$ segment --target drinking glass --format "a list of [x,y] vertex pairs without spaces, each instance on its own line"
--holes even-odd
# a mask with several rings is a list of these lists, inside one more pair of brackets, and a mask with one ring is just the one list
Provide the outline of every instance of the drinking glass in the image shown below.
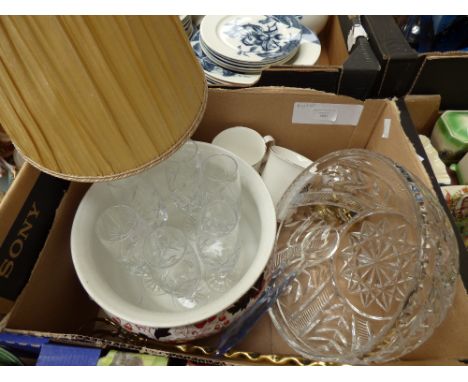
[[201,280],[201,269],[199,261],[195,253],[183,232],[175,227],[163,226],[149,234],[145,243],[145,258],[149,274],[158,286],[167,293],[179,297],[190,297],[195,293]]
[[239,256],[239,212],[235,205],[225,200],[213,200],[204,206],[200,215],[199,226],[199,230],[197,238],[197,244],[198,254],[204,266],[210,267],[210,269],[214,269],[219,268],[233,258]]
[[179,207],[176,200],[169,198],[165,204],[165,210],[167,214],[167,219],[166,224],[173,227],[177,227],[182,230],[189,240],[195,240],[197,236],[198,232],[198,215]]
[[174,296],[174,300],[175,305],[187,309],[193,309],[204,305],[215,298],[220,297],[220,292],[219,294],[217,290],[215,293],[210,289],[208,287],[206,283],[203,279],[198,286],[195,292],[192,296],[184,297],[180,297]]
[[240,278],[239,270],[236,266],[238,262],[239,258],[238,252],[240,251],[240,247],[238,246],[235,253],[234,251],[231,255],[225,264],[219,265],[219,264],[214,266],[207,262],[204,269],[204,279],[207,286],[213,291],[220,293],[224,293],[237,283]]
[[210,201],[222,199],[227,200],[237,205],[240,205],[241,185],[237,161],[233,157],[226,154],[214,154],[205,159],[202,165],[201,190],[202,206]]
[[166,177],[168,188],[172,196],[178,207],[192,214],[196,214],[199,209],[199,196],[198,198],[200,183],[200,162],[197,144],[192,141],[188,141],[175,153],[167,160],[166,167]]
[[133,207],[148,224],[153,228],[158,226],[167,220],[167,213],[161,196],[154,186],[148,181],[132,177],[121,179],[121,180],[106,182],[110,191],[117,203],[122,203]]
[[124,204],[129,205],[133,199],[134,190],[140,182],[138,178],[134,176],[129,177],[105,182],[105,183],[108,188],[114,199],[115,203],[120,203]]
[[138,214],[132,207],[120,204],[109,207],[97,218],[95,229],[97,236],[100,241],[112,256],[119,262],[128,266],[130,270],[137,272],[143,263],[141,245],[143,237],[147,229],[146,224]]
[[131,204],[139,214],[147,223],[153,229],[159,226],[168,220],[168,215],[165,203],[162,197],[156,189],[150,183],[142,182],[135,187]]

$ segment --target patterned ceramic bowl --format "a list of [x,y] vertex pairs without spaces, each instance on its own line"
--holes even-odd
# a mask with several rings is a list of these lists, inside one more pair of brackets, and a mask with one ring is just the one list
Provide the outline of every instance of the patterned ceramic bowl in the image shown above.
[[235,303],[220,313],[214,315],[202,321],[192,324],[184,326],[168,328],[159,328],[134,324],[109,313],[107,313],[111,320],[122,327],[128,332],[142,335],[162,342],[173,343],[182,343],[195,340],[200,339],[214,335],[220,332],[241,316],[258,298],[263,284],[263,277],[262,275],[252,288]]
[[[79,279],[89,295],[113,320],[129,331],[139,333],[162,341],[183,342],[215,334],[235,320],[256,297],[257,289],[253,288],[263,272],[274,245],[276,229],[276,217],[273,203],[268,191],[259,174],[244,161],[221,148],[204,142],[197,142],[202,157],[215,154],[229,154],[237,160],[242,189],[241,218],[239,224],[239,239],[242,243],[236,270],[240,276],[238,281],[229,289],[223,293],[209,294],[209,297],[189,308],[169,294],[156,292],[146,287],[143,278],[134,276],[128,272],[124,265],[115,261],[102,245],[96,235],[95,226],[96,220],[105,209],[115,203],[109,187],[102,182],[92,185],[82,200],[75,216],[71,237],[71,246],[73,263]],[[166,182],[165,172],[159,168],[164,163],[136,176],[151,178],[151,182],[160,185]]]

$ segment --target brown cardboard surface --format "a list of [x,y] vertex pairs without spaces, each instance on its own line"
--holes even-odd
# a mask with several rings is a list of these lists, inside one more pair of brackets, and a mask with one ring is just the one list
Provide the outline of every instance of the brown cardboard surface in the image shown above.
[[433,335],[429,338],[427,342],[410,354],[404,358],[408,360],[415,360],[434,359],[438,358],[445,359],[468,359],[468,337],[467,328],[468,306],[468,296],[459,278],[453,305],[449,310],[445,319],[439,327],[435,330]]
[[441,101],[440,95],[407,95],[404,99],[414,125],[419,134],[430,136],[431,133],[436,121],[440,114],[439,110]]
[[328,54],[329,56],[330,64],[335,65],[342,65],[346,61],[349,56],[347,48],[345,39],[343,37],[343,33],[337,16],[333,16],[327,26],[329,33],[329,38],[327,46],[331,47]]
[[[408,139],[401,126],[399,116],[399,111],[394,103],[389,103],[375,129],[368,143],[367,148],[387,156],[395,160],[416,176],[430,188],[432,188],[432,184],[419,159],[413,146]],[[388,133],[388,137],[384,137],[384,119],[390,119],[390,129]]]
[[291,142],[294,142],[294,149],[301,154],[314,160],[332,151],[348,147],[352,137],[356,130],[353,126],[341,125],[293,125],[291,119],[295,102],[309,102],[362,104],[362,102],[345,96],[337,96],[310,90],[271,87],[265,88],[238,90],[233,91],[217,89],[210,90],[208,102],[210,106],[193,138],[209,142],[220,132],[228,127],[239,126],[246,126],[256,130],[263,135],[272,135],[279,146],[291,146]]
[[[314,159],[332,151],[349,147],[366,147],[390,157],[407,168],[427,184],[431,184],[422,164],[416,156],[412,145],[404,133],[400,123],[398,109],[392,101],[384,100],[363,102],[348,97],[332,95],[309,90],[278,88],[259,88],[233,91],[225,90],[210,90],[207,111],[194,138],[209,141],[221,130],[236,125],[243,125],[256,129],[262,134],[272,134],[277,140],[277,144],[286,146]],[[88,297],[80,285],[73,268],[68,240],[75,211],[88,186],[74,183],[63,200],[48,239],[27,286],[17,301],[6,324],[8,330],[15,330],[40,333],[55,333],[54,337],[79,340],[81,335],[89,335],[88,326],[98,315],[98,308]],[[446,319],[425,344],[404,359],[409,362],[404,364],[458,364],[459,359],[468,358],[468,336],[466,332],[466,318],[468,314],[468,299],[461,283],[459,281],[455,302]],[[342,125],[296,125],[291,123],[292,107],[298,101],[330,103],[364,104],[364,111],[357,127]],[[263,355],[276,355],[276,359],[286,356],[297,356],[282,339],[266,314],[254,327],[252,331],[236,348],[236,352],[251,352],[252,363]],[[390,132],[388,137],[383,136],[384,119],[390,119]],[[168,348],[152,342],[144,345],[157,351]],[[203,341],[198,344],[216,344],[216,337]],[[110,344],[96,337],[96,347]]]

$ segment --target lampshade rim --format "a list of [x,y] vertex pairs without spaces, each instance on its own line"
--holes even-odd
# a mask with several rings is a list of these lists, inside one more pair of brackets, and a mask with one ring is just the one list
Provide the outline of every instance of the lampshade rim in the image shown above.
[[193,134],[199,125],[204,114],[206,108],[208,96],[208,88],[206,79],[204,76],[203,97],[202,102],[198,111],[189,129],[167,150],[162,154],[139,166],[129,170],[112,174],[95,176],[75,175],[52,170],[39,164],[23,153],[21,149],[12,141],[16,149],[27,162],[41,171],[55,177],[71,181],[87,183],[95,182],[116,180],[137,174],[155,165],[164,160],[181,147]]

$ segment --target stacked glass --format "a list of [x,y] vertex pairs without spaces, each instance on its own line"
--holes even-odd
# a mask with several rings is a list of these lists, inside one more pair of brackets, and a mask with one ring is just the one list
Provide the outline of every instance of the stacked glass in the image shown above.
[[239,277],[236,272],[241,248],[239,237],[239,226],[241,214],[241,187],[237,160],[226,154],[215,154],[203,158],[195,142],[189,141],[157,169],[165,172],[166,196],[158,190],[148,177],[135,177],[109,182],[108,187],[116,203],[105,209],[96,222],[96,233],[104,248],[135,277],[140,277],[146,287],[155,293],[171,295],[178,304],[186,308],[192,308],[202,304],[217,294],[223,293],[235,284]]

